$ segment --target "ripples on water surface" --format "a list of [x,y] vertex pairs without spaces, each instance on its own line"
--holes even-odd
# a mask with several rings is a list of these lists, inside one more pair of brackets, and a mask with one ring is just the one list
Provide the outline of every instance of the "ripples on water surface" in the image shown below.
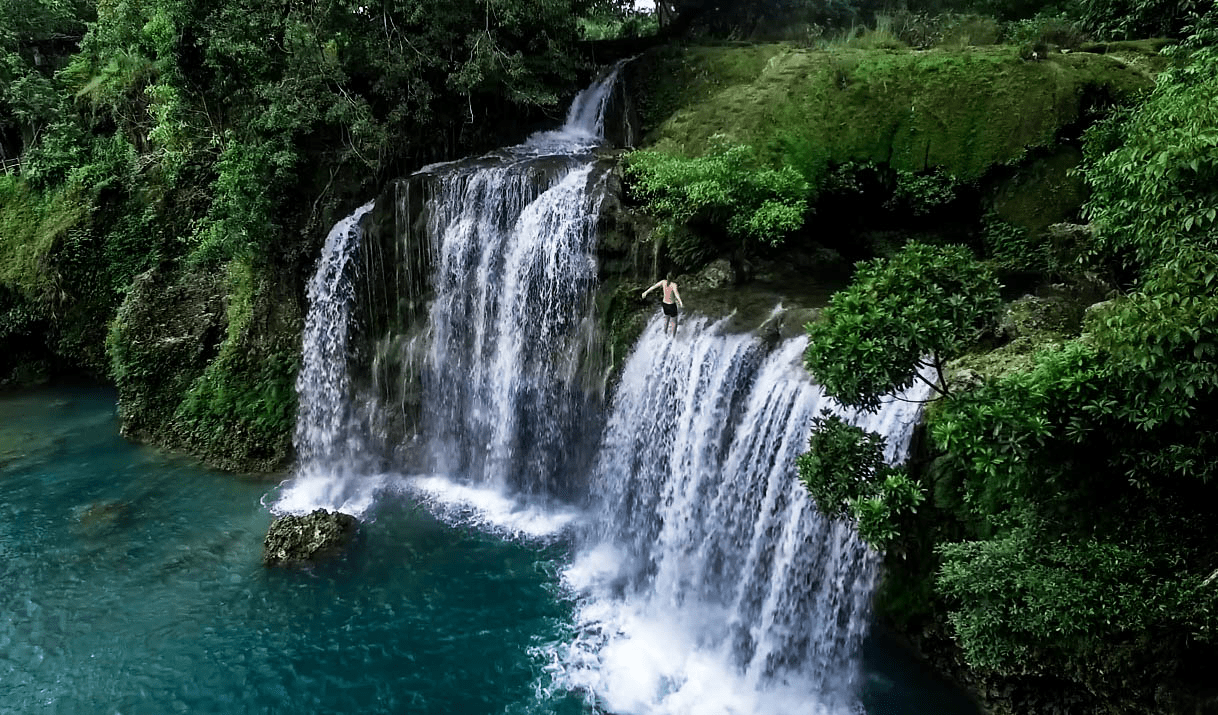
[[270,486],[205,471],[186,461],[125,443],[116,434],[113,394],[105,389],[0,397],[0,635],[0,713],[471,713],[580,712],[577,698],[538,701],[540,664],[529,652],[558,636],[570,610],[554,595],[556,548],[503,542],[471,530],[448,527],[407,503],[386,503],[365,530],[364,540],[343,563],[311,573],[265,570],[260,563],[262,540],[271,517],[259,502]]
[[[76,388],[0,396],[0,713],[334,713],[569,714],[592,712],[580,695],[552,692],[548,679],[553,656],[571,634],[572,606],[558,586],[567,555],[560,544],[506,541],[469,526],[446,526],[422,508],[443,485],[422,479],[412,499],[387,492],[367,516],[361,541],[342,562],[312,572],[268,571],[261,566],[261,542],[272,517],[262,502],[275,485],[209,472],[184,459],[127,443],[117,435],[113,391]],[[892,649],[872,649],[865,700],[872,714],[967,712],[960,698],[914,672]]]

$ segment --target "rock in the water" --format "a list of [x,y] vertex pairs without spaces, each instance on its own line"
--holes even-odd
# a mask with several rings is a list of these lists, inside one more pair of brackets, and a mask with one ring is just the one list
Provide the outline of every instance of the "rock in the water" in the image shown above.
[[357,533],[357,520],[351,515],[319,509],[307,515],[290,515],[279,517],[272,522],[265,540],[263,561],[265,566],[299,566],[317,562],[338,554]]

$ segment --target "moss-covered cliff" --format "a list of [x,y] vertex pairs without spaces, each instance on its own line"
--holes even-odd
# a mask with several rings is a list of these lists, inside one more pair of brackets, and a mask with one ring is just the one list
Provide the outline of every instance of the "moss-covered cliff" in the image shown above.
[[[786,44],[671,46],[650,52],[630,65],[627,77],[640,125],[640,148],[674,157],[702,157],[724,146],[750,146],[762,165],[793,167],[808,179],[813,195],[804,227],[784,237],[775,248],[753,243],[743,278],[751,284],[739,290],[717,277],[723,266],[701,267],[724,251],[725,242],[714,225],[690,226],[663,244],[650,238],[647,220],[615,222],[637,232],[635,254],[649,257],[634,282],[643,284],[665,266],[682,273],[690,303],[716,314],[744,310],[759,323],[765,313],[749,308],[763,292],[772,303],[816,305],[847,275],[850,261],[895,247],[908,237],[962,241],[988,251],[997,242],[1007,253],[999,258],[1013,283],[1025,281],[1023,274],[1045,269],[1037,260],[1052,237],[1048,226],[1076,219],[1087,192],[1073,170],[1080,160],[1079,138],[1083,129],[1117,105],[1130,103],[1149,88],[1162,64],[1155,41],[1100,48],[1106,53],[1054,52],[1033,61],[1011,46],[921,49],[805,49]],[[635,334],[623,326],[638,324],[630,311],[646,309],[619,296],[611,328],[614,337]],[[627,190],[626,210],[640,208]]]
[[1095,110],[1129,98],[1150,87],[1156,62],[1111,54],[1053,53],[1038,61],[1023,59],[1016,47],[1002,46],[923,50],[802,49],[781,44],[742,47],[683,47],[656,52],[637,64],[631,75],[641,94],[638,101],[647,146],[666,153],[696,157],[707,150],[712,137],[721,136],[727,143],[752,145],[774,162],[837,164],[874,161],[905,171],[941,170],[964,181],[979,178],[996,165],[1017,163],[1033,149],[1053,146],[1065,130]]

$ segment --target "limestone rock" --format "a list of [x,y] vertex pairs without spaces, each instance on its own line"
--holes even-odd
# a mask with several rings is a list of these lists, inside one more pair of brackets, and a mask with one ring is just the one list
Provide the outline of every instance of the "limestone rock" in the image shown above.
[[1046,297],[1026,295],[1010,304],[1000,320],[999,328],[1002,335],[1011,341],[1020,338],[1033,338],[1046,332],[1064,335],[1077,335],[1082,319],[1084,306],[1063,296]]
[[263,564],[267,566],[300,566],[317,562],[336,555],[353,539],[357,532],[358,522],[354,517],[337,511],[331,512],[324,509],[318,509],[307,515],[290,515],[279,517],[272,522],[264,542]]
[[729,261],[721,258],[710,263],[694,277],[693,282],[699,290],[716,290],[732,285],[734,279],[732,270]]

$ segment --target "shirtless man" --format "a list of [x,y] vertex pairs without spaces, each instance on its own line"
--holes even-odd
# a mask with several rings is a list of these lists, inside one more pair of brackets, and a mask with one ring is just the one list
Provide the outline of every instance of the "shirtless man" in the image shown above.
[[649,293],[657,288],[661,288],[663,293],[662,306],[666,317],[665,332],[668,333],[669,325],[673,326],[671,332],[674,337],[677,327],[678,306],[683,307],[683,303],[679,293],[677,284],[670,280],[672,274],[668,274],[665,278],[660,280],[642,293],[642,298],[646,298]]

